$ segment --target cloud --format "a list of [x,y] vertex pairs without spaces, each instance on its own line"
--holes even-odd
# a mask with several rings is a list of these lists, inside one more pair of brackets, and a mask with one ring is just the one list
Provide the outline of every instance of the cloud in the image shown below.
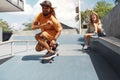
[[19,23],[11,23],[11,28],[14,30],[18,30],[22,29],[21,24]]
[[[75,9],[76,6],[75,5],[73,2],[75,1],[73,0],[60,0],[55,2],[57,3],[55,4],[60,4],[58,5],[57,5],[56,14],[59,20],[63,23],[69,26],[74,27],[76,26],[75,17],[76,16]],[[66,4],[67,4],[67,5],[66,6]]]
[[33,10],[32,6],[28,4],[25,2],[24,7],[24,12],[21,14],[24,14],[31,15],[33,11]]
[[[49,0],[52,2],[52,6],[55,7],[56,7],[55,12],[56,12],[56,16],[59,21],[67,25],[72,27],[76,27],[75,17],[76,15],[75,11],[76,3],[75,5],[74,0]],[[24,11],[22,12],[18,12],[8,13],[14,16],[17,15],[19,16],[18,20],[12,20],[15,22],[10,22],[11,27],[16,30],[17,28],[18,30],[25,27],[21,24],[24,24],[22,22],[26,23],[24,22],[29,21],[30,18],[31,20],[34,19],[35,15],[39,13],[40,11],[41,13],[41,8],[40,3],[44,1],[45,0],[38,0],[38,2],[33,6],[31,6],[31,4],[26,3],[26,0],[23,1],[25,1],[24,4]],[[22,20],[23,17],[23,22]],[[20,22],[21,20],[21,23]]]
[[[76,16],[75,9],[75,5],[74,0],[50,0],[52,4],[53,7],[57,7],[55,9],[57,19],[61,22],[72,27],[76,27],[75,16]],[[40,12],[41,10],[41,8],[39,4],[45,0],[39,0],[33,8],[34,10],[33,14],[35,15],[36,14]]]

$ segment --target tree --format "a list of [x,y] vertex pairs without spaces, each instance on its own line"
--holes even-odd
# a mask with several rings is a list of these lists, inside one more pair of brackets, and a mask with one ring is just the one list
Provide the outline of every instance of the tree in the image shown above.
[[120,0],[114,0],[116,5],[119,3],[120,3]]
[[[93,11],[97,12],[100,17],[101,18],[110,11],[113,7],[113,5],[108,3],[104,1],[101,1],[97,2],[96,6],[92,9],[94,10],[86,9],[87,10],[83,12],[82,10],[81,13],[81,22],[83,25],[84,20],[87,24],[89,20],[89,17],[92,11]],[[79,15],[77,13],[77,17],[76,15],[75,19],[77,22],[79,19]]]
[[0,20],[0,26],[2,26],[2,31],[5,32],[12,32],[12,31],[7,22],[2,20],[1,18]]
[[88,9],[86,9],[86,11],[81,13],[82,15],[82,22],[86,21],[84,22],[88,23],[90,19],[91,18],[89,18],[91,14],[92,10]]
[[24,31],[28,30],[32,30],[31,25],[33,24],[29,22],[30,23],[26,23],[22,24],[26,27],[24,30]]
[[109,3],[108,3],[105,1],[100,1],[96,3],[98,4],[93,8],[93,12],[94,10],[97,14],[98,12],[99,17],[101,18],[109,12],[113,7],[113,5]]

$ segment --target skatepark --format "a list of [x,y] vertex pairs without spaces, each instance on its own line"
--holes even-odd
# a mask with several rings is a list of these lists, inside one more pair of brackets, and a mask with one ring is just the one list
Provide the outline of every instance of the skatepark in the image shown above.
[[[63,34],[59,37],[57,41],[59,42],[58,50],[59,56],[55,57],[53,62],[51,63],[41,63],[40,57],[43,55],[48,51],[45,50],[40,52],[36,52],[35,50],[35,46],[37,42],[34,37],[34,33],[30,34],[29,32],[25,33],[24,32],[20,32],[17,34],[14,33],[11,37],[10,40],[4,42],[0,42],[0,80],[120,80],[120,37],[119,24],[120,18],[119,14],[120,10],[120,4],[117,6],[102,19],[104,25],[103,26],[107,34],[107,36],[106,37],[102,37],[96,38],[92,37],[90,38],[90,42],[91,50],[89,51],[83,50],[81,45],[80,44],[80,40],[81,36],[84,36],[81,34],[77,34],[76,30],[63,30]],[[113,17],[117,17],[115,18],[113,20]]]
[[[61,35],[61,36],[58,40],[60,43],[59,48],[58,46],[59,52],[59,56],[55,57],[54,62],[52,63],[46,63],[44,64],[40,62],[40,57],[47,51],[37,52],[36,52],[34,48],[36,43],[33,36],[21,36],[21,38],[19,36],[19,40],[17,41],[18,38],[12,42],[13,41],[9,42],[3,44],[5,45],[1,45],[1,49],[0,50],[5,52],[1,52],[3,53],[6,53],[7,56],[7,53],[9,57],[1,59],[0,72],[0,80],[21,80],[22,77],[22,80],[45,80],[49,79],[50,80],[74,80],[72,79],[79,80],[119,80],[119,76],[109,62],[101,55],[103,53],[99,52],[95,52],[93,51],[87,52],[83,50],[82,51],[82,47],[79,43],[80,34],[73,34],[71,35]],[[4,51],[4,46],[7,49],[5,50]],[[31,38],[31,40],[27,40],[27,39]],[[12,38],[15,39],[15,36]],[[24,41],[22,40],[23,38],[24,40]],[[72,40],[71,38],[72,36]]]

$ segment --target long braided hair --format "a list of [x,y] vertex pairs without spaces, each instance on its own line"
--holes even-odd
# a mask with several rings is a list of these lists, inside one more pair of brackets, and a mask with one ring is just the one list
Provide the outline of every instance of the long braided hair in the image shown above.
[[55,8],[51,8],[51,10],[50,14],[54,16],[56,19]]

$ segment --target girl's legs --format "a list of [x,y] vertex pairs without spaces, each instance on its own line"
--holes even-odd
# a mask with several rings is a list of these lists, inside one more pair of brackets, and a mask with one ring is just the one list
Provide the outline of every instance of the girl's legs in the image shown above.
[[92,34],[94,33],[87,33],[84,35],[85,41],[87,46],[89,47],[89,40],[90,36],[94,35]]

